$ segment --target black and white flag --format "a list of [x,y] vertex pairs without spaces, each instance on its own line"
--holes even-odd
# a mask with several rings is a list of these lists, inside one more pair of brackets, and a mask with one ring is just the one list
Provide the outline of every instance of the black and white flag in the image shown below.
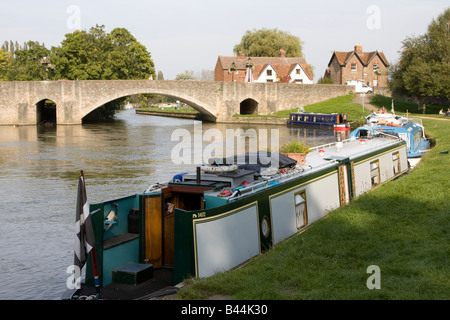
[[95,239],[89,209],[89,203],[87,202],[87,198],[84,177],[82,172],[79,179],[76,209],[75,239],[74,244],[74,264],[80,268],[80,271],[85,264],[89,253],[95,244]]

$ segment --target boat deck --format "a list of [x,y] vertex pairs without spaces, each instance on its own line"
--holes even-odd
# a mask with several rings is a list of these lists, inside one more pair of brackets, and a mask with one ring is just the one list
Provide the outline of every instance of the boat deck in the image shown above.
[[[138,285],[114,283],[108,285],[100,288],[100,297],[97,299],[108,300],[149,300],[163,295],[176,293],[178,288],[173,286],[173,269],[169,268],[154,269],[152,278]],[[96,291],[95,287],[89,286],[83,286],[74,296],[73,294],[73,299],[86,299],[86,297],[92,297],[96,295]]]

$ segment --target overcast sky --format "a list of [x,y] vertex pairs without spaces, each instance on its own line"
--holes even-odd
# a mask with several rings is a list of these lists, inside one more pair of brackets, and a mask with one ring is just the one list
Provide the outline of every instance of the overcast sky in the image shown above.
[[22,42],[31,40],[45,43],[47,48],[60,45],[66,34],[77,28],[88,30],[97,24],[105,26],[107,33],[117,27],[126,28],[150,52],[157,71],[162,71],[166,80],[171,80],[186,70],[214,70],[218,55],[233,56],[233,47],[240,42],[242,37],[247,30],[266,28],[277,28],[300,38],[304,42],[303,52],[307,62],[315,67],[315,81],[323,75],[333,51],[351,51],[356,43],[362,43],[364,51],[383,51],[390,63],[398,61],[402,41],[408,36],[424,34],[430,22],[450,6],[449,0],[345,0],[341,1],[323,0],[310,1],[294,0],[230,0],[226,1],[206,0],[125,0],[53,0],[18,0],[10,1],[2,0],[0,8],[0,44],[7,40]]

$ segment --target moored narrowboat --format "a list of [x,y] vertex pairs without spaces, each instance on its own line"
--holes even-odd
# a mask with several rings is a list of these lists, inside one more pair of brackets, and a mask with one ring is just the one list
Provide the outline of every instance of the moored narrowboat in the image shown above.
[[289,119],[287,121],[287,125],[299,126],[303,126],[326,127],[333,128],[337,131],[346,131],[350,130],[350,125],[347,119],[347,114],[337,113],[328,114],[322,113],[294,112],[296,113],[290,113]]
[[423,154],[429,150],[430,144],[424,133],[424,128],[421,124],[411,121],[400,119],[401,125],[394,122],[381,121],[381,125],[378,121],[377,124],[372,123],[358,128],[351,132],[349,139],[366,139],[378,136],[390,136],[397,137],[404,140],[407,145],[407,155],[410,160],[416,158],[420,158]]
[[[101,297],[105,299],[126,299],[149,298],[180,283],[188,277],[206,277],[235,268],[249,259],[267,250],[285,239],[302,231],[316,221],[324,217],[331,211],[347,204],[353,199],[377,186],[397,177],[408,171],[406,144],[402,139],[387,137],[376,137],[365,142],[347,140],[316,147],[308,155],[305,163],[299,164],[294,160],[277,153],[264,152],[250,153],[224,161],[213,161],[203,168],[199,166],[195,172],[176,175],[168,183],[151,185],[146,191],[118,199],[114,199],[90,205],[91,218],[95,236],[95,270],[91,260],[87,260],[85,282],[76,294],[77,296],[95,293],[95,278],[93,270],[97,271]],[[211,170],[210,166],[223,167],[228,170]],[[230,168],[231,163],[236,165],[236,169]]]

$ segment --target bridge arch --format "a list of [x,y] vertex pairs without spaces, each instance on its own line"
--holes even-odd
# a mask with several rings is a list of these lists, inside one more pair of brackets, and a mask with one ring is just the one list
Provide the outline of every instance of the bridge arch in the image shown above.
[[56,104],[53,100],[46,98],[40,100],[35,104],[36,108],[36,124],[56,124],[57,115],[56,113],[57,111]]
[[258,109],[259,103],[255,100],[251,98],[248,98],[240,102],[240,114],[258,114]]
[[184,96],[184,95],[163,90],[130,90],[130,91],[113,94],[103,98],[96,101],[92,101],[92,103],[89,107],[85,108],[83,113],[82,118],[84,117],[94,110],[102,106],[107,103],[115,100],[121,98],[133,95],[140,94],[148,94],[165,96],[171,98],[178,100],[191,106],[201,114],[201,119],[206,121],[215,122],[217,117],[207,109],[214,109],[208,107],[210,106],[205,106],[204,103],[195,98],[191,96]]

